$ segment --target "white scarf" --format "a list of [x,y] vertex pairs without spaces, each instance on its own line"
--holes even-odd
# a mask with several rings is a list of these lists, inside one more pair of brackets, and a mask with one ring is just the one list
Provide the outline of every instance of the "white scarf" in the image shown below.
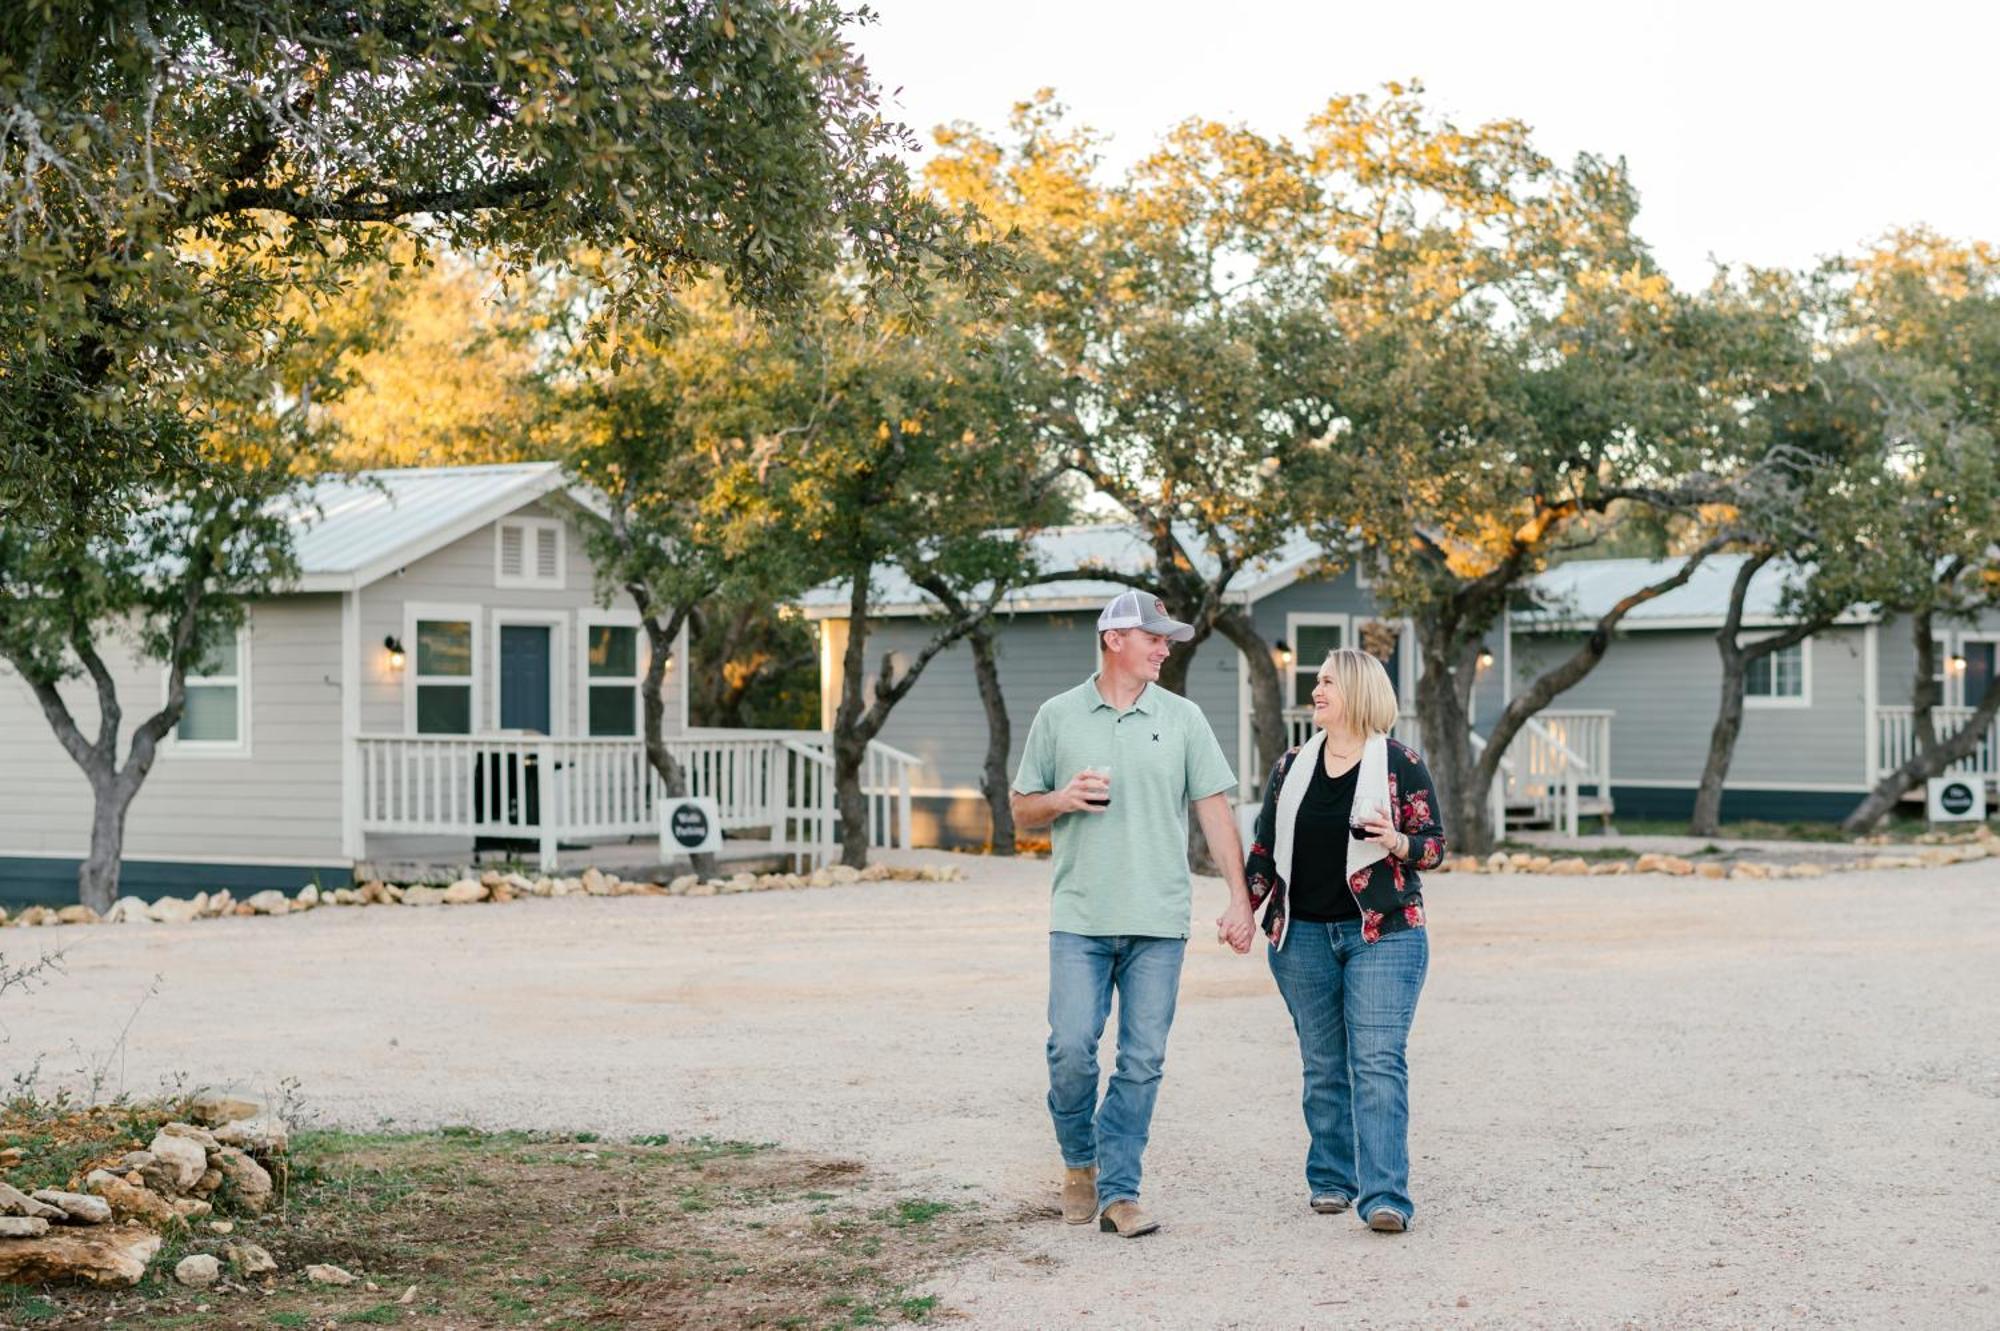
[[[1314,773],[1322,761],[1325,731],[1319,730],[1301,747],[1281,786],[1276,812],[1274,859],[1278,877],[1290,887],[1294,832],[1299,810]],[[1394,823],[1389,797],[1387,736],[1374,733],[1365,739],[1352,806],[1357,810],[1379,808]],[[1345,868],[1348,878],[1388,856],[1388,851],[1375,841],[1348,840]],[[1280,949],[1289,930],[1290,912],[1287,908],[1284,931],[1277,943]]]

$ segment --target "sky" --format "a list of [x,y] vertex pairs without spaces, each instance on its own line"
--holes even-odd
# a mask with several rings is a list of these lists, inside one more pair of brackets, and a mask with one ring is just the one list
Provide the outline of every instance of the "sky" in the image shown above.
[[1195,116],[1245,123],[1262,132],[1292,134],[1334,93],[1371,91],[1390,79],[1422,79],[1429,103],[1464,124],[1514,117],[1531,125],[1538,149],[1561,162],[1584,150],[1626,159],[1642,197],[1639,231],[1678,285],[1704,285],[1714,259],[1795,268],[1863,246],[1891,228],[1922,223],[1955,237],[2000,241],[2000,149],[1992,54],[2000,45],[2000,7],[1978,1],[1878,3],[1555,3],[1543,0],[1354,5],[1332,0],[867,0],[880,19],[853,34],[897,116],[928,142],[933,126],[958,119],[998,129],[1013,103],[1051,86],[1079,120],[1114,136],[1106,157],[1114,168],[1140,156],[1174,123]]

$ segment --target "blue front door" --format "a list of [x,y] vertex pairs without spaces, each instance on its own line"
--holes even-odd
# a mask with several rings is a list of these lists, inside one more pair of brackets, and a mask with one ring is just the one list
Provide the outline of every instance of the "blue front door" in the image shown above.
[[551,733],[550,686],[551,680],[551,629],[547,626],[525,625],[502,625],[500,631],[500,692],[499,725],[502,730],[522,730],[545,734]]

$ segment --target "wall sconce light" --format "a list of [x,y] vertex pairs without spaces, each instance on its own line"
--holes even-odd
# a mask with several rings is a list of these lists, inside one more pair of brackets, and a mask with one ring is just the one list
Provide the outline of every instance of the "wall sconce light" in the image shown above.
[[392,670],[401,670],[405,664],[405,652],[402,644],[397,636],[392,634],[384,637],[383,644],[389,655],[389,663]]
[[1482,648],[1477,657],[1477,668],[1482,671],[1490,669],[1494,663],[1495,658],[1492,650]]
[[1955,653],[1947,657],[1946,668],[1951,674],[1961,674],[1967,669],[1967,660],[1965,655]]
[[667,671],[673,669],[675,664],[675,653],[670,649],[665,656],[664,667]]
[[1274,645],[1275,652],[1278,658],[1281,668],[1290,669],[1293,658],[1293,653],[1291,648],[1285,640],[1277,640]]

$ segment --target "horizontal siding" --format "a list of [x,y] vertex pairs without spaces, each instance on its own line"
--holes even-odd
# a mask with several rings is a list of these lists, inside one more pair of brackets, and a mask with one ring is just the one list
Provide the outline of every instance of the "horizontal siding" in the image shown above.
[[[989,736],[969,645],[962,642],[933,658],[915,687],[891,713],[880,739],[917,756],[924,762],[912,783],[926,789],[977,789]],[[1016,769],[1032,717],[1044,701],[1083,682],[1095,668],[1095,614],[1023,614],[1005,618],[997,637],[997,660],[1010,722],[1009,775]],[[1238,687],[1235,648],[1225,640],[1213,639],[1198,648],[1189,672],[1188,696],[1203,707],[1234,769]],[[919,621],[896,619],[877,622],[871,633],[868,654],[871,678],[885,653],[895,653],[900,667],[920,651],[934,630]]]
[[[582,613],[599,608],[594,567],[575,522],[567,519],[564,584],[561,590],[497,588],[495,572],[496,524],[489,524],[360,591],[360,623],[363,689],[361,728],[367,734],[401,734],[406,728],[405,689],[414,665],[415,642],[405,641],[407,663],[401,672],[391,668],[383,644],[386,636],[406,637],[405,608],[411,603],[479,606],[483,612],[475,630],[480,707],[477,729],[495,729],[498,713],[496,612],[511,610],[561,613],[564,617],[552,636],[552,649],[559,657],[560,701],[555,720],[561,734],[582,734],[584,719],[580,658]],[[678,730],[686,663],[681,652],[665,680],[668,733]],[[557,510],[537,502],[510,516],[559,517]],[[610,604],[630,610],[632,602],[621,593]]]
[[[1612,763],[1614,781],[1698,783],[1720,701],[1721,668],[1712,633],[1704,631],[1646,631],[1618,636],[1596,669],[1552,704],[1553,709],[1612,708]],[[1865,728],[1864,630],[1843,627],[1814,636],[1810,647],[1811,707],[1794,708],[1747,707],[1729,775],[1731,784],[1865,785]],[[1525,669],[1543,668],[1575,649],[1574,636],[1515,635],[1515,661]]]
[[[163,749],[131,808],[124,850],[129,857],[279,858],[312,861],[337,858],[340,844],[340,601],[337,595],[310,595],[259,602],[250,618],[250,748],[247,754],[212,755]],[[79,856],[88,849],[91,797],[81,772],[58,744],[29,688],[11,671],[0,671],[0,735],[6,736],[4,760],[0,760],[0,852],[55,857]],[[131,729],[163,701],[161,668],[126,649],[114,652],[110,663],[127,721],[119,749],[128,750]],[[95,734],[95,692],[79,679],[62,688],[86,734]]]

